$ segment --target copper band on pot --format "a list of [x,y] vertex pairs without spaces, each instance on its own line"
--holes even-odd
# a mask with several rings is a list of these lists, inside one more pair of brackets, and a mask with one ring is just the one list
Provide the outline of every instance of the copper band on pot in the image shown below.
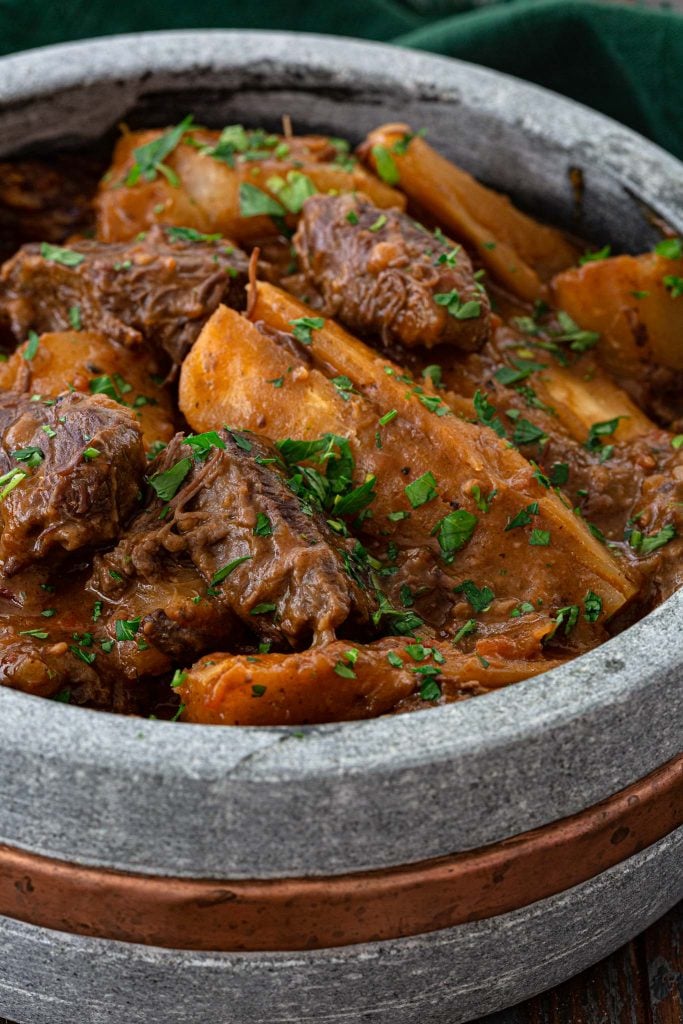
[[661,839],[683,823],[683,755],[613,797],[578,814],[508,840],[462,853],[394,868],[327,877],[256,880],[193,880],[141,875],[80,866],[0,846],[0,914],[32,924],[76,934],[178,949],[214,951],[285,951],[325,948],[420,934],[506,913],[570,888],[602,872]]

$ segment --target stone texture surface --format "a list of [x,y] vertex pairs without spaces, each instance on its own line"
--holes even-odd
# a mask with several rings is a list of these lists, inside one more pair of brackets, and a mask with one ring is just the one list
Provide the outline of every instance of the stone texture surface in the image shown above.
[[[57,857],[151,873],[212,877],[257,877],[341,872],[418,860],[495,841],[580,810],[646,774],[680,751],[683,726],[681,613],[682,593],[635,627],[563,669],[474,701],[399,718],[312,728],[299,740],[291,730],[233,730],[116,718],[0,690],[0,841]],[[183,32],[110,39],[30,52],[0,61],[0,149],[2,153],[93,139],[125,117],[131,124],[166,123],[192,110],[200,121],[276,122],[287,111],[300,129],[326,128],[356,138],[379,120],[405,119],[427,127],[431,138],[470,169],[543,215],[603,243],[607,237],[627,249],[647,246],[656,236],[642,210],[645,202],[683,231],[683,168],[671,157],[607,119],[532,86],[462,63],[370,44],[284,34]],[[579,212],[567,173],[576,165],[584,171],[586,196]]]
[[81,938],[42,930],[0,918],[0,1013],[21,1024],[305,1024],[458,1024],[549,988],[608,953],[653,921],[683,894],[683,833],[683,828],[622,864],[576,888],[513,913],[416,938],[298,954],[195,954]]

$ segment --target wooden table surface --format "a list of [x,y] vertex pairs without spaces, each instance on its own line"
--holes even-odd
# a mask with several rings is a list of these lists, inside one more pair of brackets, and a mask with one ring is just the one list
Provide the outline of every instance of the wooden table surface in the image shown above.
[[[569,981],[514,1008],[481,1018],[471,1024],[683,1024],[683,902],[634,940],[598,964]],[[71,1024],[89,1024],[86,1020],[74,1020]],[[13,1024],[1,1017],[0,1024]]]

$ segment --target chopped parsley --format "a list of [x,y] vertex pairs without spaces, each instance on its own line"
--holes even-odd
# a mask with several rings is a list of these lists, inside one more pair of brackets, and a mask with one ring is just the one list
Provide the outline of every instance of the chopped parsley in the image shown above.
[[[338,660],[334,667],[334,672],[342,678],[354,679],[356,678],[356,674],[353,668],[343,662],[344,661]],[[352,663],[355,664],[355,658]]]
[[235,558],[220,569],[213,575],[210,585],[213,587],[224,581],[239,565],[249,560],[254,556],[248,555]]
[[596,622],[602,612],[603,606],[602,598],[590,590],[586,594],[584,600],[584,618],[589,622]]
[[470,300],[463,303],[457,290],[453,289],[449,292],[445,293],[435,293],[433,296],[435,302],[439,305],[446,307],[448,314],[459,320],[473,319],[479,317],[481,313],[481,303],[474,300]]
[[580,267],[591,262],[601,261],[611,256],[611,246],[608,244],[596,251],[588,251],[578,260]]
[[225,450],[226,446],[225,442],[216,431],[211,430],[200,434],[191,434],[186,437],[184,443],[191,447],[195,458],[202,461],[208,457],[214,449]]
[[432,535],[436,534],[439,544],[444,556],[445,561],[449,562],[453,560],[454,554],[465,546],[472,537],[478,521],[476,516],[464,509],[457,509],[444,517],[432,530]]
[[509,531],[516,528],[524,527],[532,522],[532,516],[538,515],[539,509],[538,502],[533,502],[517,513],[513,517],[509,518],[504,531]]
[[23,462],[31,468],[35,468],[41,464],[44,458],[44,453],[39,447],[31,446],[12,451],[12,457],[18,461]]
[[662,279],[664,285],[673,300],[683,295],[683,277],[675,275],[665,275]]
[[149,480],[149,482],[159,498],[163,501],[169,501],[175,496],[183,481],[190,471],[193,461],[189,458],[183,458],[166,471],[154,474]]
[[293,214],[300,213],[306,200],[316,192],[315,186],[308,176],[297,170],[290,170],[284,178],[278,175],[268,178],[266,185],[269,190],[277,195],[278,200],[287,211]]
[[566,463],[554,463],[550,471],[550,481],[553,487],[559,487],[563,486],[567,483],[569,476],[569,465]]
[[599,453],[599,460],[603,462],[611,458],[614,449],[614,445],[603,445],[601,438],[613,435],[617,428],[620,421],[626,417],[622,416],[618,416],[611,420],[594,423],[590,428],[584,447],[589,451]]
[[378,176],[386,183],[391,186],[397,185],[401,179],[395,162],[389,150],[384,145],[373,145],[371,152],[375,162],[375,166]]
[[378,422],[380,426],[385,426],[398,416],[398,413],[396,409],[392,409],[381,417]]
[[490,510],[491,504],[497,493],[497,489],[493,489],[487,496],[483,494],[479,485],[475,484],[472,487],[470,492],[479,510],[484,513],[488,513]]
[[663,547],[677,536],[677,532],[676,527],[672,524],[668,524],[653,535],[646,536],[640,531],[631,527],[627,528],[627,539],[631,547],[640,555],[646,556]]
[[86,260],[84,255],[73,250],[45,242],[42,242],[40,246],[40,254],[43,258],[67,267],[77,267]]
[[133,150],[134,163],[125,179],[125,185],[131,186],[137,183],[141,177],[148,181],[154,181],[158,174],[162,174],[171,185],[176,188],[179,184],[179,180],[175,172],[164,163],[165,158],[171,154],[182,140],[183,135],[193,127],[193,115],[188,115],[177,125],[157,138]]
[[80,331],[82,327],[81,310],[79,305],[74,305],[68,308],[68,317],[69,323],[74,331]]
[[497,435],[502,438],[506,437],[506,432],[502,423],[496,414],[496,407],[491,403],[483,392],[477,390],[473,398],[473,405],[476,416],[479,423],[494,430]]
[[256,536],[267,537],[272,536],[273,530],[271,521],[265,513],[259,512],[257,515],[256,524],[253,530],[253,534]]
[[27,630],[19,631],[19,635],[29,636],[36,639],[44,640],[48,639],[49,635],[47,631],[36,629],[29,629]]
[[535,528],[531,532],[529,539],[529,544],[532,546],[548,546],[550,543],[550,532],[542,529]]
[[669,238],[661,241],[655,245],[654,250],[657,254],[672,260],[683,258],[683,239],[679,238]]
[[99,450],[93,447],[87,447],[83,452],[83,458],[87,461],[91,461],[99,457],[101,453]]
[[381,228],[385,226],[387,222],[387,218],[386,214],[381,213],[376,219],[373,224],[369,226],[369,231],[375,233],[382,229]]
[[273,603],[269,602],[265,602],[256,605],[251,609],[250,614],[253,616],[269,613],[275,611],[277,606]]
[[466,637],[474,633],[478,630],[478,622],[474,619],[468,619],[464,624],[457,632],[453,638],[453,643],[456,644]]
[[248,182],[242,182],[239,187],[239,199],[240,215],[245,218],[259,216],[283,217],[286,213],[285,207],[278,201],[258,187]]
[[164,229],[168,237],[172,241],[179,241],[213,243],[221,240],[223,236],[219,233],[206,234],[190,227],[174,226],[169,226]]
[[399,668],[403,668],[403,661],[397,653],[393,651],[389,651],[386,656],[388,662],[392,667]]
[[325,324],[324,318],[318,317],[309,317],[305,316],[289,321],[290,325],[295,329],[292,332],[293,336],[302,344],[309,346],[312,344],[312,331],[322,329]]
[[494,592],[487,586],[480,588],[471,580],[465,580],[453,589],[455,593],[462,593],[475,612],[484,612],[488,610],[495,597]]
[[428,471],[405,487],[405,493],[412,507],[417,508],[432,500],[438,496],[437,481],[431,472]]
[[176,669],[172,678],[170,684],[173,689],[177,689],[181,687],[184,683],[187,677],[188,673],[182,670]]
[[344,401],[348,401],[352,393],[353,394],[357,394],[354,388],[353,382],[346,375],[342,375],[330,379],[330,381],[338,392],[340,396]]
[[253,698],[260,698],[266,693],[267,689],[266,685],[260,684],[252,684],[251,690]]
[[22,355],[23,359],[27,361],[32,361],[38,351],[39,343],[39,335],[34,331],[32,330],[28,332],[28,341]]
[[116,620],[115,625],[115,632],[116,640],[120,642],[132,641],[139,629],[141,621],[141,617],[139,616],[129,620]]
[[554,634],[563,628],[565,635],[569,635],[576,625],[578,621],[580,609],[578,605],[571,605],[559,609],[554,619],[555,627]]

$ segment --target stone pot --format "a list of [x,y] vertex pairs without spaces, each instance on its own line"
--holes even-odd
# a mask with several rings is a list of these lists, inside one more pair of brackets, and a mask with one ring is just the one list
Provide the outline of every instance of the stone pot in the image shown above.
[[[645,927],[683,895],[683,696],[682,592],[643,620],[598,649],[553,672],[468,702],[393,718],[300,729],[216,728],[116,717],[0,690],[0,1013],[25,1024],[272,1024],[285,1021],[456,1024],[548,988],[601,957]],[[658,239],[653,214],[683,232],[683,166],[655,146],[608,119],[541,89],[465,63],[378,45],[310,35],[203,31],[142,34],[50,47],[0,60],[0,156],[97,141],[123,119],[132,125],[165,125],[192,111],[199,122],[277,125],[286,112],[299,130],[320,130],[357,139],[381,121],[402,120],[424,128],[441,150],[528,209],[601,245],[638,252]]]

